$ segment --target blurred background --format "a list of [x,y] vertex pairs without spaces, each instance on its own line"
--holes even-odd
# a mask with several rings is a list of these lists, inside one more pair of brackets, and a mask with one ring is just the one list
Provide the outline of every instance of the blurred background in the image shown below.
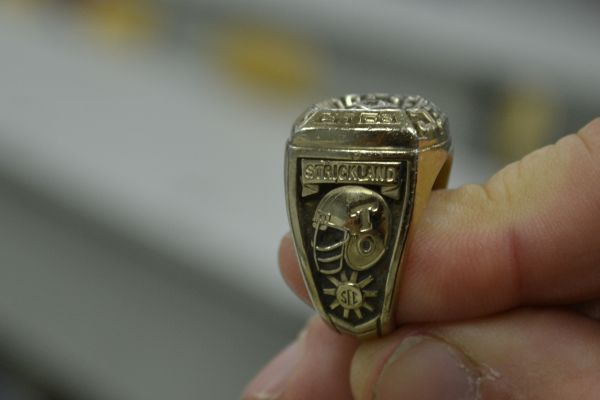
[[577,128],[600,113],[600,32],[598,3],[584,0],[564,2],[491,1],[344,3],[337,1],[125,0],[1,0],[0,11],[0,400],[234,399],[246,383],[272,355],[293,338],[311,311],[288,292],[276,268],[276,248],[287,227],[283,189],[283,148],[293,120],[307,105],[323,98],[354,92],[393,92],[425,95],[449,114],[456,154],[451,186],[483,181],[499,167]]

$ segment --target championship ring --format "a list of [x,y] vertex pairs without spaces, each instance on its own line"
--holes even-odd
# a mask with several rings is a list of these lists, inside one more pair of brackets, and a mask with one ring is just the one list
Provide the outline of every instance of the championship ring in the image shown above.
[[398,291],[404,249],[411,236],[411,228],[417,222],[432,189],[446,187],[452,160],[447,118],[433,103],[419,96],[368,94],[328,99],[310,107],[295,121],[286,148],[285,176],[288,215],[301,270],[314,307],[327,322],[339,332],[362,338],[385,335],[394,329],[394,298]]

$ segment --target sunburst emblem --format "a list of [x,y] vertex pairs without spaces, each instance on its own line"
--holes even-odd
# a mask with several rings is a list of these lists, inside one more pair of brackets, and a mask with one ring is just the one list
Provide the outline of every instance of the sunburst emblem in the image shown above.
[[322,292],[326,295],[335,296],[335,300],[329,305],[330,310],[334,310],[340,306],[343,308],[343,318],[349,319],[351,309],[358,319],[363,319],[361,307],[369,311],[374,311],[373,306],[366,302],[366,298],[376,298],[378,290],[363,290],[363,288],[370,284],[374,280],[373,276],[369,276],[358,282],[358,272],[353,271],[349,279],[344,271],[341,271],[339,279],[332,276],[327,277],[331,283],[336,287],[332,288],[324,288]]

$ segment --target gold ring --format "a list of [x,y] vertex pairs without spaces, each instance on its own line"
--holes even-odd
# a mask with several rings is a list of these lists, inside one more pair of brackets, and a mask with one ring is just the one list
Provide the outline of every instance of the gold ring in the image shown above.
[[326,100],[309,107],[294,123],[291,136],[287,143],[285,168],[287,209],[299,262],[312,303],[323,319],[339,332],[363,338],[385,335],[394,329],[394,299],[398,291],[400,273],[405,246],[432,190],[446,187],[452,161],[452,156],[447,117],[431,102],[419,96],[368,94],[346,96]]

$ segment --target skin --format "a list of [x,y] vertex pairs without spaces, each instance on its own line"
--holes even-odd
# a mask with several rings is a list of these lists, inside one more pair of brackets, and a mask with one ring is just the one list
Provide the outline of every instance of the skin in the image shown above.
[[[338,335],[317,318],[311,319],[291,349],[276,358],[247,386],[243,399],[494,399],[600,399],[600,192],[600,119],[596,119],[574,134],[566,136],[554,144],[540,149],[501,170],[483,185],[467,185],[457,189],[434,191],[407,247],[395,318],[399,329],[387,337],[364,342]],[[289,287],[304,301],[309,302],[290,237],[285,235],[279,253],[281,272]]]

